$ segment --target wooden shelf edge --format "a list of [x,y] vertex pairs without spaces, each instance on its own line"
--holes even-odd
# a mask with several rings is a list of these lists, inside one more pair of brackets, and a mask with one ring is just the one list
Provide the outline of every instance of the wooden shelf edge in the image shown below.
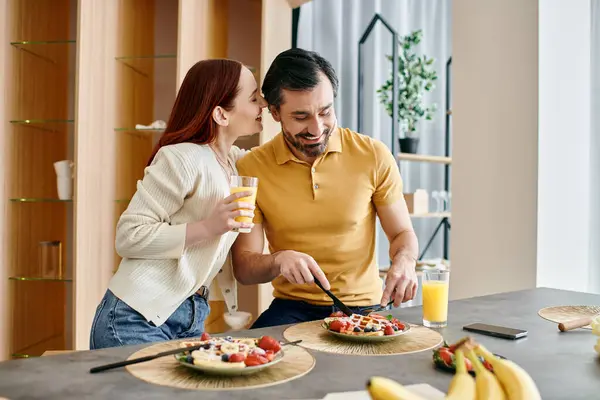
[[409,161],[422,162],[438,163],[445,164],[452,164],[452,158],[443,156],[424,155],[407,153],[398,153],[396,157],[399,160]]

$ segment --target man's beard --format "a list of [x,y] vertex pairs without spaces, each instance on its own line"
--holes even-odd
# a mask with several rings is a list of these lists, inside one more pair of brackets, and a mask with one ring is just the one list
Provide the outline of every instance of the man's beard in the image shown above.
[[285,128],[282,123],[282,132],[285,139],[287,143],[306,156],[311,158],[319,156],[324,153],[327,147],[333,129],[326,128],[321,134],[325,137],[318,143],[313,144],[309,144],[303,143],[300,139],[301,137],[308,138],[313,137],[313,135],[308,133],[304,134],[292,135],[291,133],[287,132]]

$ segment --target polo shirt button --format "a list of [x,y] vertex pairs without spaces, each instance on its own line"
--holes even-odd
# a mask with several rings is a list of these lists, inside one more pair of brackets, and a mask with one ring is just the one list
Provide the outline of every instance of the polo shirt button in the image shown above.
[[230,293],[230,289],[226,289],[225,292],[226,293]]
[[232,308],[234,310],[237,308],[236,305],[232,305],[231,309]]
[[317,185],[316,183],[314,186],[314,189],[318,189],[319,187],[318,183]]
[[311,170],[313,174],[314,173],[316,172],[316,168],[313,167]]
[[223,271],[223,269],[221,269],[220,268],[219,273],[222,273]]

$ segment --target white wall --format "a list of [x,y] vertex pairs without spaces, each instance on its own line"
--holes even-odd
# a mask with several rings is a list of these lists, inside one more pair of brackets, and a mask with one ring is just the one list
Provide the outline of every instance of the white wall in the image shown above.
[[537,121],[538,95],[538,0],[510,0],[496,1],[452,0],[453,91],[452,96],[453,111],[452,222],[452,249],[451,298],[458,298],[535,287],[536,283],[538,126]]
[[591,73],[590,69],[591,7],[590,0],[510,0],[490,2],[453,0],[453,132],[453,167],[452,272],[451,297],[458,298],[542,286],[582,291],[591,291],[590,277],[598,276],[590,260],[590,250],[596,247],[590,234],[595,226],[590,219],[592,209],[598,211],[597,198],[590,193],[590,185],[599,173],[592,173],[593,145],[599,147],[597,139],[591,140]]
[[538,230],[537,285],[542,286],[581,291],[588,291],[590,239],[590,92],[590,43],[591,37],[590,0],[544,0],[539,2],[539,120],[538,201]]

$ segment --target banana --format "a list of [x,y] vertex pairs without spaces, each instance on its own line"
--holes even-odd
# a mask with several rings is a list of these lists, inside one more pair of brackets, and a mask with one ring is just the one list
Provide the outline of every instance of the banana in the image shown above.
[[236,343],[222,343],[221,346],[220,350],[223,354],[227,354],[229,355],[234,354],[239,352],[239,345]]
[[474,378],[467,372],[463,351],[458,348],[455,352],[455,358],[456,372],[450,383],[447,395],[444,399],[451,400],[476,400],[476,386]]
[[399,383],[391,379],[384,377],[376,376],[370,378],[367,383],[367,390],[372,400],[425,400],[425,399],[411,392],[405,387]]
[[476,374],[475,380],[476,392],[476,396],[477,400],[502,400],[506,399],[506,395],[502,386],[494,374],[484,367],[480,359],[478,358],[473,350],[469,349],[465,353],[468,359],[472,362],[474,370]]
[[475,349],[475,352],[486,359],[492,366],[495,374],[498,380],[502,385],[507,395],[507,400],[541,400],[541,396],[538,388],[529,374],[521,367],[512,361],[499,358],[490,352],[482,345],[478,345]]

